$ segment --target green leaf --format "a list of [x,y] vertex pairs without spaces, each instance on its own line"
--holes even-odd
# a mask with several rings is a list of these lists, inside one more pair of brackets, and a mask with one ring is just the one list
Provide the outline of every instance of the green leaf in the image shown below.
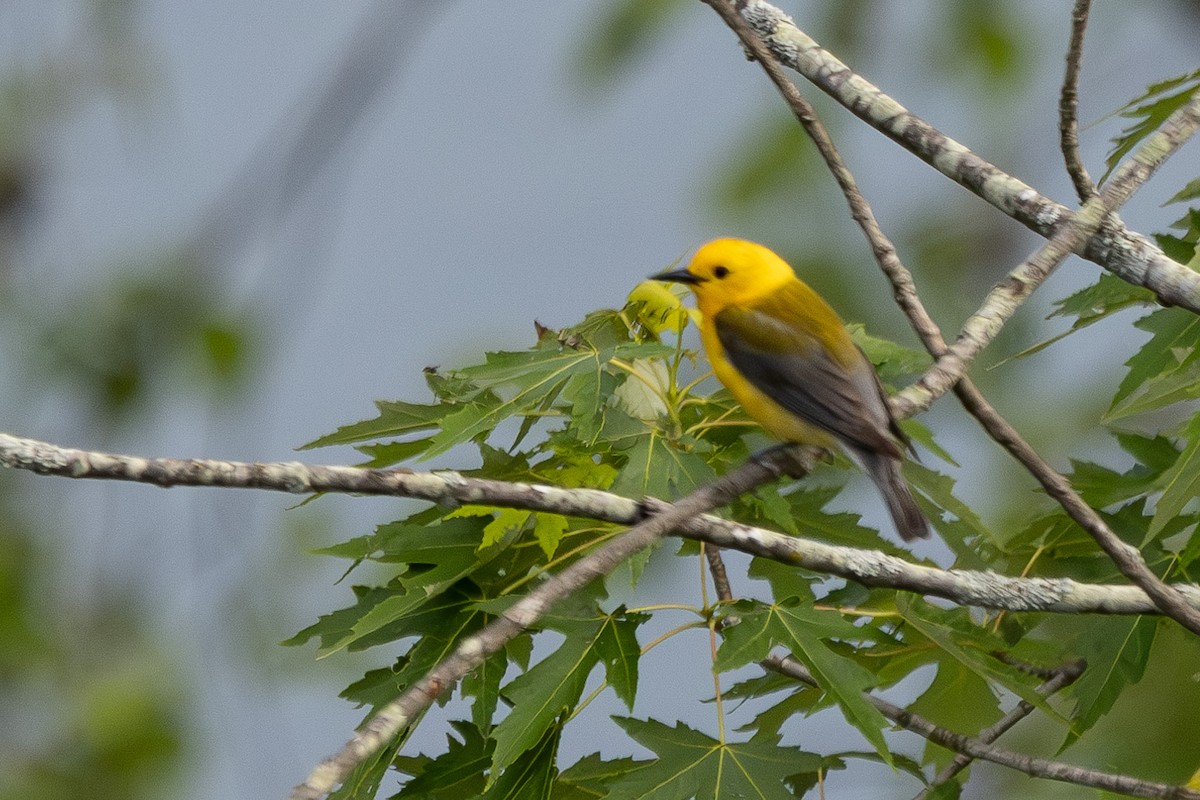
[[1120,135],[1112,140],[1115,146],[1106,159],[1107,169],[1099,183],[1106,181],[1121,159],[1161,126],[1168,116],[1189,101],[1200,84],[1200,69],[1149,86],[1145,92],[1116,111],[1119,116],[1136,121],[1123,129]]
[[1135,285],[1105,272],[1099,278],[1096,283],[1055,302],[1056,309],[1046,318],[1063,317],[1075,317],[1074,321],[1069,329],[990,365],[988,369],[995,369],[1012,360],[1029,356],[1042,350],[1074,333],[1100,321],[1115,313],[1128,308],[1144,305],[1153,305],[1156,301],[1152,291]]
[[1156,505],[1147,533],[1147,540],[1156,536],[1173,520],[1181,515],[1185,506],[1200,494],[1200,415],[1192,418],[1183,431],[1184,446],[1175,463],[1162,477],[1163,483],[1163,492]]
[[395,437],[436,428],[443,417],[455,410],[457,406],[445,404],[420,404],[397,401],[377,401],[378,417],[338,428],[337,430],[303,445],[299,449],[306,449],[343,444],[354,444],[368,440]]
[[615,493],[630,497],[651,496],[669,500],[689,494],[715,478],[715,473],[704,457],[693,450],[685,450],[679,445],[666,439],[656,430],[647,430],[633,442],[627,460],[620,470],[610,489]]
[[761,798],[765,800],[794,800],[794,796],[785,785],[786,778],[801,772],[815,772],[823,765],[820,756],[797,748],[780,746],[777,741],[754,741],[742,743],[720,742],[678,722],[673,728],[654,720],[613,717],[632,739],[656,754],[657,758],[644,766],[611,782],[606,800],[714,800],[718,798]]
[[1035,679],[996,659],[992,654],[1007,649],[1004,642],[974,622],[965,608],[940,609],[918,598],[902,594],[896,596],[896,608],[911,628],[908,632],[910,645],[919,646],[922,639],[936,647],[942,655],[958,663],[984,680],[997,683],[1040,708],[1048,709],[1044,699],[1035,690]]
[[[998,699],[988,682],[957,660],[944,659],[939,663],[937,674],[930,685],[907,709],[954,731],[971,733],[982,730],[997,721],[1002,715]],[[943,767],[953,759],[954,753],[928,741],[925,748],[925,759]]]
[[[911,459],[904,463],[903,470],[912,487],[917,490],[918,503],[923,504],[932,527],[938,531],[957,556],[956,568],[986,569],[987,565],[982,556],[981,547],[994,544],[994,537],[991,531],[973,509],[954,495],[955,480]],[[936,513],[930,513],[928,506],[920,501],[924,499],[932,503]]]
[[558,724],[547,729],[539,741],[504,770],[484,794],[481,800],[548,800],[557,776],[556,757],[562,733],[562,725]]
[[1135,327],[1153,334],[1151,339],[1127,361],[1128,372],[1121,382],[1105,417],[1106,422],[1157,408],[1185,399],[1200,396],[1200,350],[1196,347],[1200,339],[1200,318],[1193,314],[1165,308],[1135,322]]
[[652,618],[647,614],[625,612],[623,606],[605,621],[595,642],[597,653],[604,663],[607,681],[617,695],[632,711],[637,692],[639,662],[641,651],[636,635],[637,627]]
[[568,410],[570,417],[569,430],[578,441],[586,448],[594,446],[604,426],[609,401],[622,383],[618,376],[603,371],[598,375],[581,372],[569,378],[563,388],[562,397],[568,404]]
[[886,339],[870,335],[861,323],[849,323],[847,327],[853,339],[877,368],[882,378],[889,381],[897,378],[922,372],[932,364],[932,357],[924,351],[905,347]]
[[491,431],[502,420],[508,417],[536,411],[549,395],[557,395],[568,378],[585,371],[598,374],[607,357],[591,349],[561,350],[545,348],[526,351],[487,353],[485,364],[467,368],[454,373],[478,385],[489,388],[515,386],[516,390],[492,403],[472,403],[443,419],[440,432],[435,434],[425,458],[441,454],[454,446]]
[[1127,686],[1139,682],[1143,676],[1158,626],[1158,620],[1148,616],[1126,617],[1089,617],[1078,620],[1076,626],[1078,652],[1086,659],[1088,666],[1082,675],[1068,690],[1077,702],[1070,728],[1059,752],[1070,746],[1108,712]]
[[817,682],[841,708],[848,721],[859,729],[885,760],[891,758],[881,731],[890,725],[878,710],[866,700],[862,694],[875,686],[875,677],[856,662],[835,653],[824,640],[831,638],[855,641],[870,633],[853,625],[836,612],[814,609],[811,604],[793,599],[771,605],[750,601],[740,601],[727,608],[727,615],[738,617],[739,623],[727,629],[717,657],[716,668],[725,671],[763,659],[776,644],[785,647],[810,670]]
[[434,527],[398,522],[380,526],[381,545],[388,558],[410,564],[410,569],[396,578],[386,595],[362,614],[339,639],[328,645],[323,644],[319,655],[323,656],[356,643],[365,644],[367,637],[403,619],[465,577],[479,569],[501,553],[504,547],[497,546],[478,552],[484,526],[481,519],[447,519]]
[[560,773],[558,781],[552,794],[552,800],[593,800],[608,796],[611,783],[618,779],[625,777],[653,762],[637,761],[630,757],[604,761],[598,752],[581,759],[573,765]]
[[485,773],[495,743],[468,722],[451,720],[450,725],[461,736],[461,741],[447,734],[448,750],[434,759],[424,758],[398,757],[395,762],[399,770],[414,776],[395,797],[399,800],[416,799],[427,800],[459,800],[480,795],[485,785]]
[[502,689],[502,695],[513,705],[510,713],[492,732],[496,744],[492,767],[493,771],[503,770],[545,735],[562,713],[571,710],[580,697],[588,676],[600,659],[595,647],[596,638],[604,626],[593,623],[581,626],[561,643],[553,653],[516,678]]
[[613,397],[618,406],[631,416],[642,421],[652,423],[669,413],[665,398],[670,390],[670,376],[666,363],[659,359],[636,359],[630,364],[631,372],[615,391]]
[[484,660],[481,664],[464,676],[460,684],[460,691],[463,697],[472,697],[472,722],[479,731],[490,732],[500,696],[500,685],[508,666],[507,654],[502,651]]
[[1155,241],[1169,257],[1194,270],[1200,270],[1200,251],[1197,246],[1200,241],[1200,209],[1189,208],[1185,215],[1171,224],[1169,228],[1181,231],[1180,235],[1154,233]]

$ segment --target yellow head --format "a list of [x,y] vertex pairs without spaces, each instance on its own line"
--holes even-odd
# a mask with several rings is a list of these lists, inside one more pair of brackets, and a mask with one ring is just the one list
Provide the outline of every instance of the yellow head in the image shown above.
[[728,306],[753,304],[796,278],[793,270],[785,261],[766,247],[746,240],[724,238],[712,241],[699,248],[687,268],[661,273],[654,279],[688,284],[695,294],[700,311],[707,316],[714,315]]

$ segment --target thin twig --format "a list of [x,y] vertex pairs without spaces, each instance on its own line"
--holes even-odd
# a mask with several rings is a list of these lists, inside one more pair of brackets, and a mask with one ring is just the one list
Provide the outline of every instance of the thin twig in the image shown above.
[[1060,145],[1067,171],[1076,189],[1080,202],[1085,202],[1097,195],[1097,190],[1082,160],[1079,149],[1078,126],[1078,87],[1081,69],[1084,38],[1092,0],[1076,0],[1072,13],[1072,26],[1066,61],[1065,74],[1060,96],[1059,110]]
[[[1050,670],[1036,669],[1037,674],[1048,673],[1044,682],[1034,690],[1043,698],[1048,698],[1071,684],[1081,676],[1087,664],[1081,659]],[[1035,710],[1035,706],[1022,698],[1014,708],[991,726],[979,732],[976,738],[985,744],[991,744]],[[933,781],[916,796],[913,800],[926,800],[936,788],[950,781],[974,760],[971,756],[959,752],[951,762],[938,772]],[[1003,661],[1002,653],[996,656]]]
[[[796,26],[786,14],[763,0],[751,0],[738,5],[743,17],[784,66],[793,69],[860,118],[956,182],[1043,236],[1049,236],[1073,215],[1069,210],[983,159],[914,114],[856,73]],[[1098,234],[1084,241],[1080,254],[1130,283],[1151,289],[1164,304],[1182,306],[1200,314],[1200,274],[1170,259],[1150,239],[1129,230],[1113,215],[1104,221]]]
[[[1091,787],[1138,797],[1178,800],[1200,800],[1200,792],[1183,787],[1143,780],[1119,774],[1109,773],[1004,750],[977,737],[966,736],[938,726],[923,717],[866,692],[865,697],[885,716],[900,726],[952,751],[974,758],[990,761],[1037,777]],[[772,655],[763,662],[772,670],[812,685],[817,685],[809,671],[794,658]]]
[[[482,504],[559,514],[627,525],[670,506],[652,498],[637,501],[606,492],[468,477],[452,471],[424,473],[401,469],[377,470],[346,466],[307,465],[296,462],[257,463],[188,459],[154,459],[73,449],[0,433],[0,466],[74,478],[116,480],[171,486],[250,488],[301,494],[324,492],[416,498],[447,505]],[[960,605],[1012,611],[1133,615],[1159,613],[1151,599],[1137,586],[1088,584],[1065,578],[1008,577],[989,572],[940,569],[915,563],[874,550],[847,547],[746,525],[703,513],[678,526],[678,535],[812,571],[852,580],[864,586],[895,589],[944,598]],[[1200,610],[1200,585],[1171,584],[1194,607]]]

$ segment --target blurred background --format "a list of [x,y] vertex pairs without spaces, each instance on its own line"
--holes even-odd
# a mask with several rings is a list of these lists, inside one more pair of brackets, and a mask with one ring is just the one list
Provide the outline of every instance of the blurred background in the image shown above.
[[[633,285],[717,234],[758,239],[780,251],[850,319],[916,348],[834,185],[765,78],[710,9],[695,0],[562,0],[546,3],[97,0],[10,0],[0,13],[0,430],[75,447],[150,455],[291,461],[295,448],[341,425],[374,415],[373,399],[427,399],[422,367],[471,364],[483,351],[531,346],[535,319],[553,328],[573,323],[593,308],[619,306]],[[332,496],[296,509],[297,498],[262,493],[107,485],[1,472],[0,501],[0,798],[280,797],[347,737],[363,713],[335,696],[350,681],[393,656],[368,652],[315,661],[312,649],[277,646],[319,614],[349,603],[342,563],[305,554],[397,517],[397,501]],[[1055,199],[1075,205],[1057,148],[1057,101],[1071,2],[780,1],[803,28],[926,120]],[[1037,238],[799,84],[820,109],[936,318],[951,333],[994,282],[1038,244]],[[1120,460],[1097,422],[1126,359],[1144,339],[1124,313],[1037,355],[976,374],[984,389],[1056,466],[1073,456]],[[1195,69],[1200,10],[1189,0],[1135,4],[1096,0],[1080,88],[1083,156],[1095,176],[1122,121],[1108,116],[1152,82]],[[947,399],[923,418],[961,463],[958,490],[1001,532],[1012,501],[1033,484],[1008,464]],[[1097,267],[1072,259],[1007,329],[985,359],[991,364],[1064,328],[1043,320],[1051,301],[1095,280]],[[1200,170],[1200,152],[1192,143],[1122,213],[1130,228],[1151,234],[1178,216],[1159,206]],[[878,796],[873,780],[896,780],[883,767],[830,779],[838,797]],[[356,463],[361,455],[338,449],[304,454],[312,462]],[[971,788],[981,797],[1014,779],[993,770]],[[440,750],[445,732],[432,725],[413,749]],[[452,454],[434,467],[467,467]]]

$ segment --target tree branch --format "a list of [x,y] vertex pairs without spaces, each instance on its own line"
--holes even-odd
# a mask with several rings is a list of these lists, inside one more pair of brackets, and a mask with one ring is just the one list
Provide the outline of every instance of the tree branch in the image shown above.
[[[801,30],[782,11],[761,0],[738,3],[743,17],[782,63],[795,70],[863,120],[978,196],[1043,236],[1050,236],[1072,215],[1070,211],[975,154],[912,113],[850,69]],[[1130,283],[1150,288],[1164,305],[1180,305],[1200,314],[1200,275],[1169,258],[1146,237],[1127,230],[1116,217],[1108,217],[1100,227],[1098,233],[1082,242],[1080,254]]]
[[954,344],[911,386],[905,389],[894,402],[907,409],[906,404],[913,403],[911,413],[926,407],[961,378],[970,362],[990,343],[1021,304],[1077,246],[1092,236],[1106,217],[1117,209],[1185,142],[1200,128],[1200,95],[1197,95],[1167,118],[1154,134],[1146,138],[1116,172],[1098,195],[1088,200],[1078,212],[1059,227],[1048,241],[993,288],[978,311],[966,321]]
[[[1077,660],[1049,671],[1044,682],[1034,690],[1042,697],[1048,698],[1076,681],[1082,674],[1086,667],[1086,661]],[[1022,698],[1013,709],[991,726],[979,732],[976,738],[985,745],[992,743],[1035,710],[1035,706]],[[973,761],[973,757],[959,752],[948,765],[938,772],[933,781],[918,794],[914,800],[927,800],[936,788],[950,781]]]
[[1078,84],[1080,75],[1084,37],[1092,0],[1076,0],[1072,13],[1071,33],[1066,60],[1066,68],[1060,96],[1059,112],[1060,146],[1067,171],[1072,180],[1081,203],[1086,202],[1097,195],[1097,190],[1082,160],[1079,149],[1077,112],[1078,104]]
[[[640,502],[606,492],[467,477],[452,471],[424,473],[402,469],[377,470],[346,466],[305,465],[297,462],[254,464],[214,460],[152,459],[70,449],[0,433],[0,466],[81,479],[110,479],[169,486],[206,486],[261,489],[301,494],[327,492],[407,497],[445,504],[485,504],[588,518],[618,524],[631,524],[669,507],[665,502],[648,498]],[[876,551],[832,545],[701,514],[677,526],[680,536],[771,559],[819,573],[841,577],[871,587],[890,588],[944,598],[963,605],[1002,610],[1069,613],[1148,614],[1158,609],[1138,587],[1089,584],[1063,578],[1011,578],[988,572],[940,569],[916,564]],[[1173,584],[1192,607],[1200,609],[1200,585]]]
[[[1183,787],[1142,780],[1123,775],[1103,772],[1004,750],[984,741],[981,737],[970,737],[939,727],[930,721],[870,693],[864,693],[865,697],[885,716],[900,726],[921,736],[938,745],[969,757],[986,760],[1038,777],[1116,792],[1131,796],[1151,798],[1167,798],[1171,800],[1200,800],[1200,792]],[[772,655],[762,663],[771,669],[811,685],[817,685],[808,670],[794,658]]]

